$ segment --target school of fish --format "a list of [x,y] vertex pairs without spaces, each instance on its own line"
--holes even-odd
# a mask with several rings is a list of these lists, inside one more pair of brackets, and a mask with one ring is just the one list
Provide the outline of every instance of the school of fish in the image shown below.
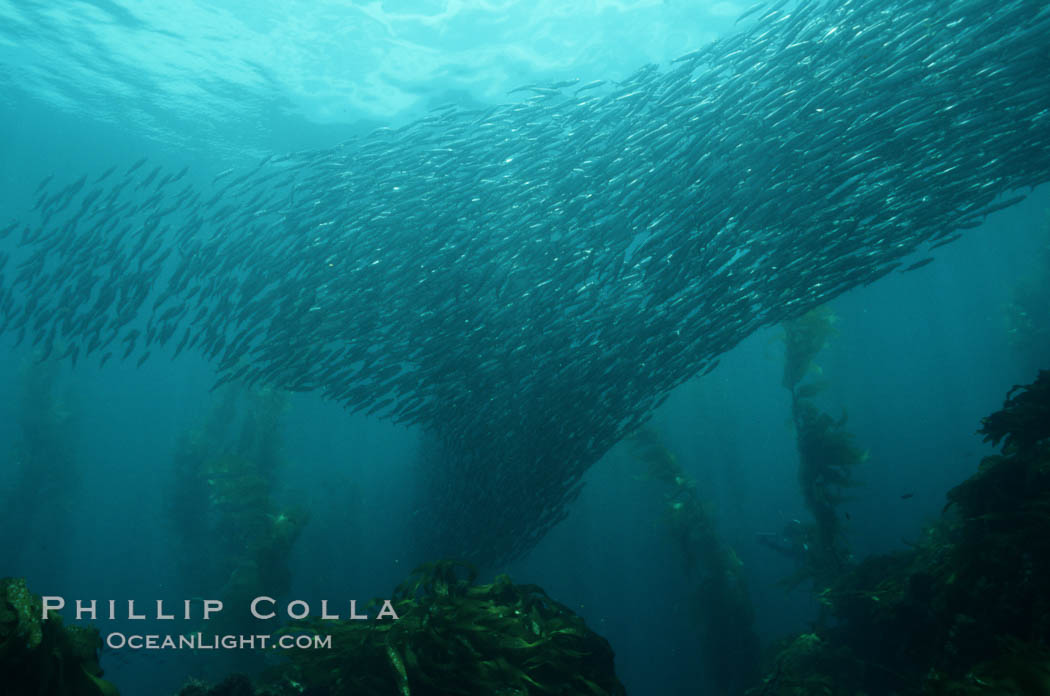
[[447,107],[401,129],[385,129],[327,150],[274,156],[247,170],[220,174],[209,188],[185,181],[187,173],[141,161],[73,180],[40,182],[31,214],[0,229],[13,242],[0,257],[0,329],[35,346],[42,359],[136,361],[197,350],[216,363],[219,380],[318,392],[351,408],[421,428],[429,434],[418,519],[426,549],[498,565],[529,551],[566,512],[588,467],[647,418],[672,388],[713,368],[719,355],[760,327],[791,318],[858,285],[930,262],[929,253],[1050,178],[1050,3],[1041,0],[803,0],[765,3],[749,11],[747,28],[662,67],[651,64],[619,83],[577,81],[522,87],[510,103],[476,111]]

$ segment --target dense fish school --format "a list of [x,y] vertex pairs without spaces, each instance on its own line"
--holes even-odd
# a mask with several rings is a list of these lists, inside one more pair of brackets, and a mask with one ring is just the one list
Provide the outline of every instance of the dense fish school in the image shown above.
[[1017,192],[1050,180],[1050,5],[1043,0],[806,0],[766,4],[752,12],[750,29],[680,58],[665,69],[648,65],[623,82],[528,86],[525,100],[480,111],[442,109],[400,130],[385,129],[326,151],[271,157],[249,171],[223,173],[206,192],[181,180],[186,175],[144,162],[67,182],[44,181],[37,190],[32,223],[0,226],[21,244],[0,258],[0,326],[52,358],[144,361],[153,353],[202,352],[217,364],[221,380],[319,392],[352,408],[421,427],[430,434],[421,524],[429,550],[497,564],[527,551],[565,512],[587,467],[642,422],[671,388],[712,367],[717,357],[759,327],[781,321],[912,262],[905,257],[946,243],[993,211],[1021,200]]

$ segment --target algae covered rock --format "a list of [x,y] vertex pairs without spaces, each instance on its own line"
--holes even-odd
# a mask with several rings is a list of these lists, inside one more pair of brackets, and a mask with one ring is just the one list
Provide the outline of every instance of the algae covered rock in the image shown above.
[[4,599],[0,607],[0,651],[0,656],[5,658],[19,652],[19,646],[29,651],[35,650],[42,641],[43,633],[40,601],[29,592],[24,579],[18,578],[5,578],[0,583],[0,598]]
[[64,627],[59,617],[52,613],[47,620],[43,620],[41,599],[29,592],[24,579],[5,578],[0,581],[0,680],[4,693],[40,696],[118,696],[117,688],[103,679],[97,656],[101,641],[96,630],[83,627]]
[[863,666],[846,648],[832,644],[812,632],[798,636],[786,642],[776,656],[775,664],[759,686],[747,692],[748,696],[867,696],[860,688],[862,682]]
[[315,632],[332,636],[332,650],[313,649],[293,652],[290,670],[283,675],[284,682],[297,684],[306,693],[333,696],[442,696],[487,694],[512,696],[555,695],[621,696],[626,692],[615,675],[613,651],[607,641],[586,627],[582,619],[534,585],[515,585],[504,575],[487,585],[475,585],[476,572],[466,565],[446,561],[420,566],[392,597],[399,619],[376,621],[309,621],[292,624],[289,633]]
[[[192,679],[180,689],[177,696],[277,696],[279,692],[263,689],[257,690],[247,676],[240,674],[236,674],[228,677],[218,684],[214,686]],[[299,690],[294,690],[289,693],[294,693]]]
[[951,490],[941,520],[929,527],[912,549],[868,557],[833,580],[819,598],[836,622],[818,627],[816,638],[803,636],[780,651],[767,669],[763,686],[751,693],[764,696],[793,694],[966,696],[982,694],[1029,696],[1050,694],[1050,582],[1050,443],[1050,373],[1043,370],[1033,384],[1011,390],[1002,409],[984,419],[981,432],[990,441],[1003,444],[1002,454],[985,457],[974,475]]

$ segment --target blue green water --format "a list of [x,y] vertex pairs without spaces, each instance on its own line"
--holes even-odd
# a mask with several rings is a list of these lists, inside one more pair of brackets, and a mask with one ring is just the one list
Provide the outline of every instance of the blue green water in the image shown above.
[[[667,61],[744,27],[733,20],[745,8],[730,2],[509,2],[183,3],[173,7],[132,2],[0,2],[0,223],[26,215],[39,179],[56,172],[63,181],[146,157],[175,169],[191,164],[190,180],[204,186],[219,172],[273,154],[330,146],[379,126],[400,126],[447,102],[466,107],[503,103],[517,85],[572,79],[622,79],[645,63]],[[848,291],[831,302],[839,333],[817,359],[829,386],[823,398],[831,413],[848,412],[850,429],[871,457],[856,474],[863,484],[843,509],[850,546],[856,557],[900,547],[941,511],[946,490],[973,472],[980,457],[992,450],[974,433],[982,417],[998,407],[1010,385],[1029,381],[1050,356],[1046,349],[1018,347],[1007,311],[1021,279],[1042,273],[1050,197],[1045,186],[938,251],[931,265]],[[56,389],[72,418],[76,473],[62,492],[44,487],[32,518],[5,519],[0,575],[26,576],[35,592],[73,597],[181,598],[219,590],[190,586],[170,552],[175,544],[168,506],[175,442],[203,419],[211,402],[215,366],[191,351],[174,360],[160,353],[138,368],[133,361],[60,363]],[[631,694],[692,694],[703,680],[679,562],[661,524],[663,494],[619,446],[591,468],[566,520],[507,570],[516,581],[538,583],[613,644],[618,674]],[[776,583],[793,569],[754,538],[805,514],[798,491],[789,395],[781,385],[783,351],[777,327],[762,328],[723,356],[717,369],[676,389],[652,420],[712,505],[722,536],[744,563],[763,639],[803,629],[815,614],[815,600],[804,588],[788,593]],[[291,556],[294,596],[306,599],[385,596],[420,559],[408,543],[418,511],[418,431],[346,411],[313,392],[293,395],[283,423],[284,454],[277,487],[282,498],[306,505],[312,515]],[[33,349],[8,332],[0,336],[0,479],[13,490],[18,470],[19,384]],[[187,675],[180,657],[108,652],[102,666],[124,693],[172,693]]]

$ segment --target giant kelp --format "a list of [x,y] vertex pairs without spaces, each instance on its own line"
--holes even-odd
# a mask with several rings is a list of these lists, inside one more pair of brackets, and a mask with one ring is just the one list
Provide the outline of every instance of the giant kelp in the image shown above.
[[1004,408],[982,420],[982,426],[979,432],[984,435],[984,440],[998,446],[1002,441],[1005,451],[1029,450],[1038,446],[1050,437],[1050,371],[1041,369],[1034,383],[1024,386],[1017,385],[1008,392]]
[[97,630],[78,626],[64,626],[60,618],[51,611],[47,619],[43,619],[41,599],[29,591],[23,579],[5,578],[0,581],[0,683],[3,693],[22,696],[119,696],[116,688],[103,678],[97,655],[102,643]]
[[1040,366],[1050,359],[1050,273],[1050,208],[1044,214],[1040,233],[1043,245],[1035,255],[1030,269],[1018,279],[1004,313],[1012,345],[1025,357]]
[[690,621],[695,626],[701,646],[700,656],[717,693],[738,694],[756,678],[760,644],[754,625],[754,611],[742,565],[736,554],[719,536],[714,515],[697,492],[696,483],[682,468],[674,454],[652,428],[644,428],[633,435],[629,441],[631,455],[646,467],[646,475],[663,486],[665,495],[665,523],[682,565],[687,584],[692,586]]
[[812,525],[802,525],[792,542],[802,547],[780,550],[797,553],[798,571],[788,582],[792,584],[809,577],[821,590],[845,569],[849,554],[838,506],[845,500],[844,491],[856,485],[853,475],[857,467],[867,459],[867,454],[856,445],[854,437],[846,428],[846,417],[835,418],[818,407],[815,398],[827,385],[824,381],[804,380],[808,374],[820,371],[814,360],[835,333],[836,316],[826,307],[820,307],[783,324],[783,339],[785,346],[785,362],[782,383],[791,392],[791,409],[799,459],[798,479],[803,501],[813,520]]
[[866,460],[867,454],[856,445],[854,436],[845,427],[845,417],[837,419],[822,411],[811,401],[798,398],[793,402],[793,413],[799,457],[798,479],[804,503],[814,520],[813,543],[808,557],[806,570],[818,583],[843,569],[849,556],[839,506],[846,500],[844,491],[857,485],[853,475],[856,468]]
[[792,392],[793,397],[807,397],[819,390],[821,383],[812,381],[799,392],[803,380],[812,373],[819,373],[820,369],[815,362],[816,357],[837,333],[835,326],[838,320],[830,307],[823,305],[782,323],[781,341],[783,341],[785,354],[782,381],[783,386]]
[[70,513],[83,477],[78,466],[75,411],[69,393],[63,390],[62,367],[57,360],[42,360],[39,353],[34,352],[20,365],[16,400],[12,401],[18,418],[12,450],[1,455],[10,458],[9,468],[14,477],[0,496],[3,504],[0,510],[0,539],[10,565],[18,565],[26,548],[49,548],[48,571],[59,572],[64,561],[63,550],[72,528]]
[[[201,425],[185,434],[177,445],[169,511],[175,538],[181,541],[180,578],[191,587],[221,586],[221,597],[227,606],[243,608],[258,595],[281,596],[291,589],[290,553],[309,514],[303,507],[279,504],[276,478],[283,461],[281,425],[288,395],[266,388],[249,389],[236,385],[224,389]],[[221,628],[232,631],[250,626],[250,617],[225,611],[220,620],[234,622]]]
[[444,441],[447,455],[437,460],[443,481],[416,517],[454,551],[494,564],[525,552],[561,517],[589,466],[644,421],[660,399],[758,328],[791,319],[852,287],[872,282],[1021,197],[999,198],[1050,179],[1050,96],[1045,85],[1050,9],[1038,0],[905,0],[889,8],[880,0],[805,0],[762,9],[747,29],[683,56],[665,69],[648,65],[617,84],[525,88],[525,100],[473,111],[439,110],[416,122],[321,151],[269,157],[248,171],[220,174],[207,189],[182,182],[187,173],[141,162],[72,181],[38,186],[31,223],[0,228],[21,235],[9,274],[0,278],[0,328],[62,357],[145,360],[163,347],[199,352],[216,363],[223,382],[240,380],[290,390],[314,390],[351,408],[422,427]]
[[[980,432],[993,441],[1005,441],[1003,453],[984,458],[977,473],[950,491],[942,519],[925,530],[913,549],[866,558],[842,574],[820,597],[837,622],[819,628],[818,641],[807,641],[807,659],[799,661],[797,643],[774,656],[763,686],[751,692],[767,696],[812,693],[847,696],[889,693],[969,696],[977,694],[1043,694],[1050,683],[1050,665],[1046,648],[1050,639],[1050,536],[1050,441],[1043,418],[1032,417],[1050,407],[1050,373],[1042,371],[1034,384],[1012,391],[1002,409],[986,418]],[[812,692],[798,689],[800,684],[824,684]]]

